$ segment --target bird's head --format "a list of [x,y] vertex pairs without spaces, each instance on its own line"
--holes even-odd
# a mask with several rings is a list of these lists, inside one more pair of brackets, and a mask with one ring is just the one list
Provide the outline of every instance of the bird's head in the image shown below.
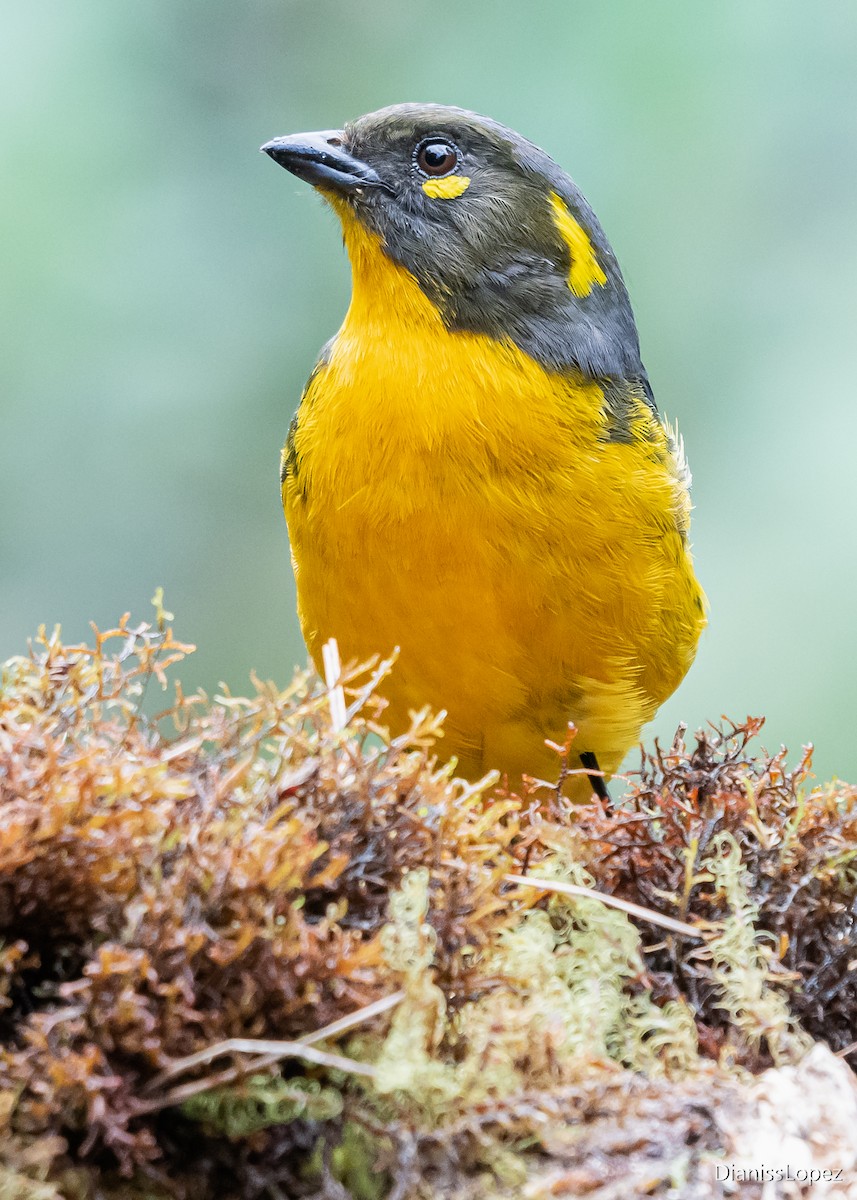
[[274,161],[315,187],[339,214],[353,261],[367,233],[383,254],[412,275],[451,331],[469,331],[511,341],[549,370],[578,370],[593,378],[637,379],[648,392],[634,321],[621,273],[599,222],[575,184],[542,149],[497,122],[457,108],[433,104],[401,104],[363,116],[342,129],[276,138],[261,147]]

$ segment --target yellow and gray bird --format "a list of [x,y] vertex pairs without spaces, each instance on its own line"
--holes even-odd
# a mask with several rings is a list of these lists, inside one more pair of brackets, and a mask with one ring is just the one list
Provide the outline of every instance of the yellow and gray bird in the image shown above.
[[428,705],[447,712],[443,749],[467,778],[497,767],[515,784],[523,775],[555,780],[561,763],[545,740],[562,744],[573,722],[577,797],[598,790],[690,667],[705,620],[705,599],[694,573],[689,545],[690,479],[679,440],[656,410],[623,277],[599,222],[574,182],[545,152],[510,129],[460,108],[414,103],[384,108],[336,130],[279,137],[261,147],[273,160],[316,189],[340,219],[353,277],[352,299],[339,332],[325,346],[305,388],[281,458],[282,496],[290,535],[302,632],[317,665],[326,639],[336,638],[344,658],[361,660],[399,647],[398,662],[384,686],[391,729],[406,729],[409,711]]

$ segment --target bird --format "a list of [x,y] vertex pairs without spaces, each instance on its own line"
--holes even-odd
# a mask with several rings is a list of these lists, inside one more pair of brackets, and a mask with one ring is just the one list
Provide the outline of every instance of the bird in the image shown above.
[[277,137],[260,147],[273,161],[313,187],[338,217],[351,268],[353,292],[342,324],[314,365],[282,450],[280,475],[303,637],[320,670],[323,644],[333,637],[347,660],[362,660],[397,649],[397,663],[382,688],[390,730],[406,731],[411,714],[428,706],[445,714],[442,754],[466,780],[497,770],[515,787],[534,779],[560,786],[574,801],[609,796],[606,785],[650,718],[686,675],[707,618],[707,602],[695,574],[689,541],[690,475],[677,429],[659,415],[641,355],[635,321],[619,264],[593,210],[569,175],[540,147],[493,119],[442,104],[404,103],[371,112],[339,129]]

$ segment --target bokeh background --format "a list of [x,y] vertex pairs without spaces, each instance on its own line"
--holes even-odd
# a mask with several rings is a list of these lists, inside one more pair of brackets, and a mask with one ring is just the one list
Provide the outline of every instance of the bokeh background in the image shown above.
[[815,741],[817,774],[857,778],[855,451],[857,444],[857,8],[852,1],[725,0],[705,5],[679,0],[362,0],[127,0],[35,0],[6,9],[0,50],[3,264],[0,273],[0,659],[21,651],[39,624],[61,622],[68,639],[87,637],[90,618],[105,627],[126,610],[148,619],[153,588],[163,584],[179,635],[200,645],[182,673],[186,685],[247,687],[250,668],[284,683],[303,656],[277,484],[277,453],[317,349],[337,327],[347,303],[350,276],[333,217],[309,190],[256,152],[272,135],[331,126],[384,104],[409,99],[455,103],[493,115],[545,146],[573,175],[600,214],[627,276],[659,407],[681,425],[695,477],[695,553],[712,609],[696,665],[646,737],[727,715],[765,714],[767,746]]

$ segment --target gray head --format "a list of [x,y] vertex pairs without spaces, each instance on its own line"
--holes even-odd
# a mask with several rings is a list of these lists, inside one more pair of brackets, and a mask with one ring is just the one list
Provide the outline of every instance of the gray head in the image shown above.
[[431,104],[402,104],[368,114],[338,130],[278,138],[262,147],[274,160],[349,211],[380,239],[387,256],[407,269],[440,311],[448,329],[477,332],[511,341],[551,371],[576,370],[591,378],[632,381],[650,400],[651,395],[640,355],[633,315],[619,267],[598,220],[574,183],[544,151],[500,123],[457,108]]

